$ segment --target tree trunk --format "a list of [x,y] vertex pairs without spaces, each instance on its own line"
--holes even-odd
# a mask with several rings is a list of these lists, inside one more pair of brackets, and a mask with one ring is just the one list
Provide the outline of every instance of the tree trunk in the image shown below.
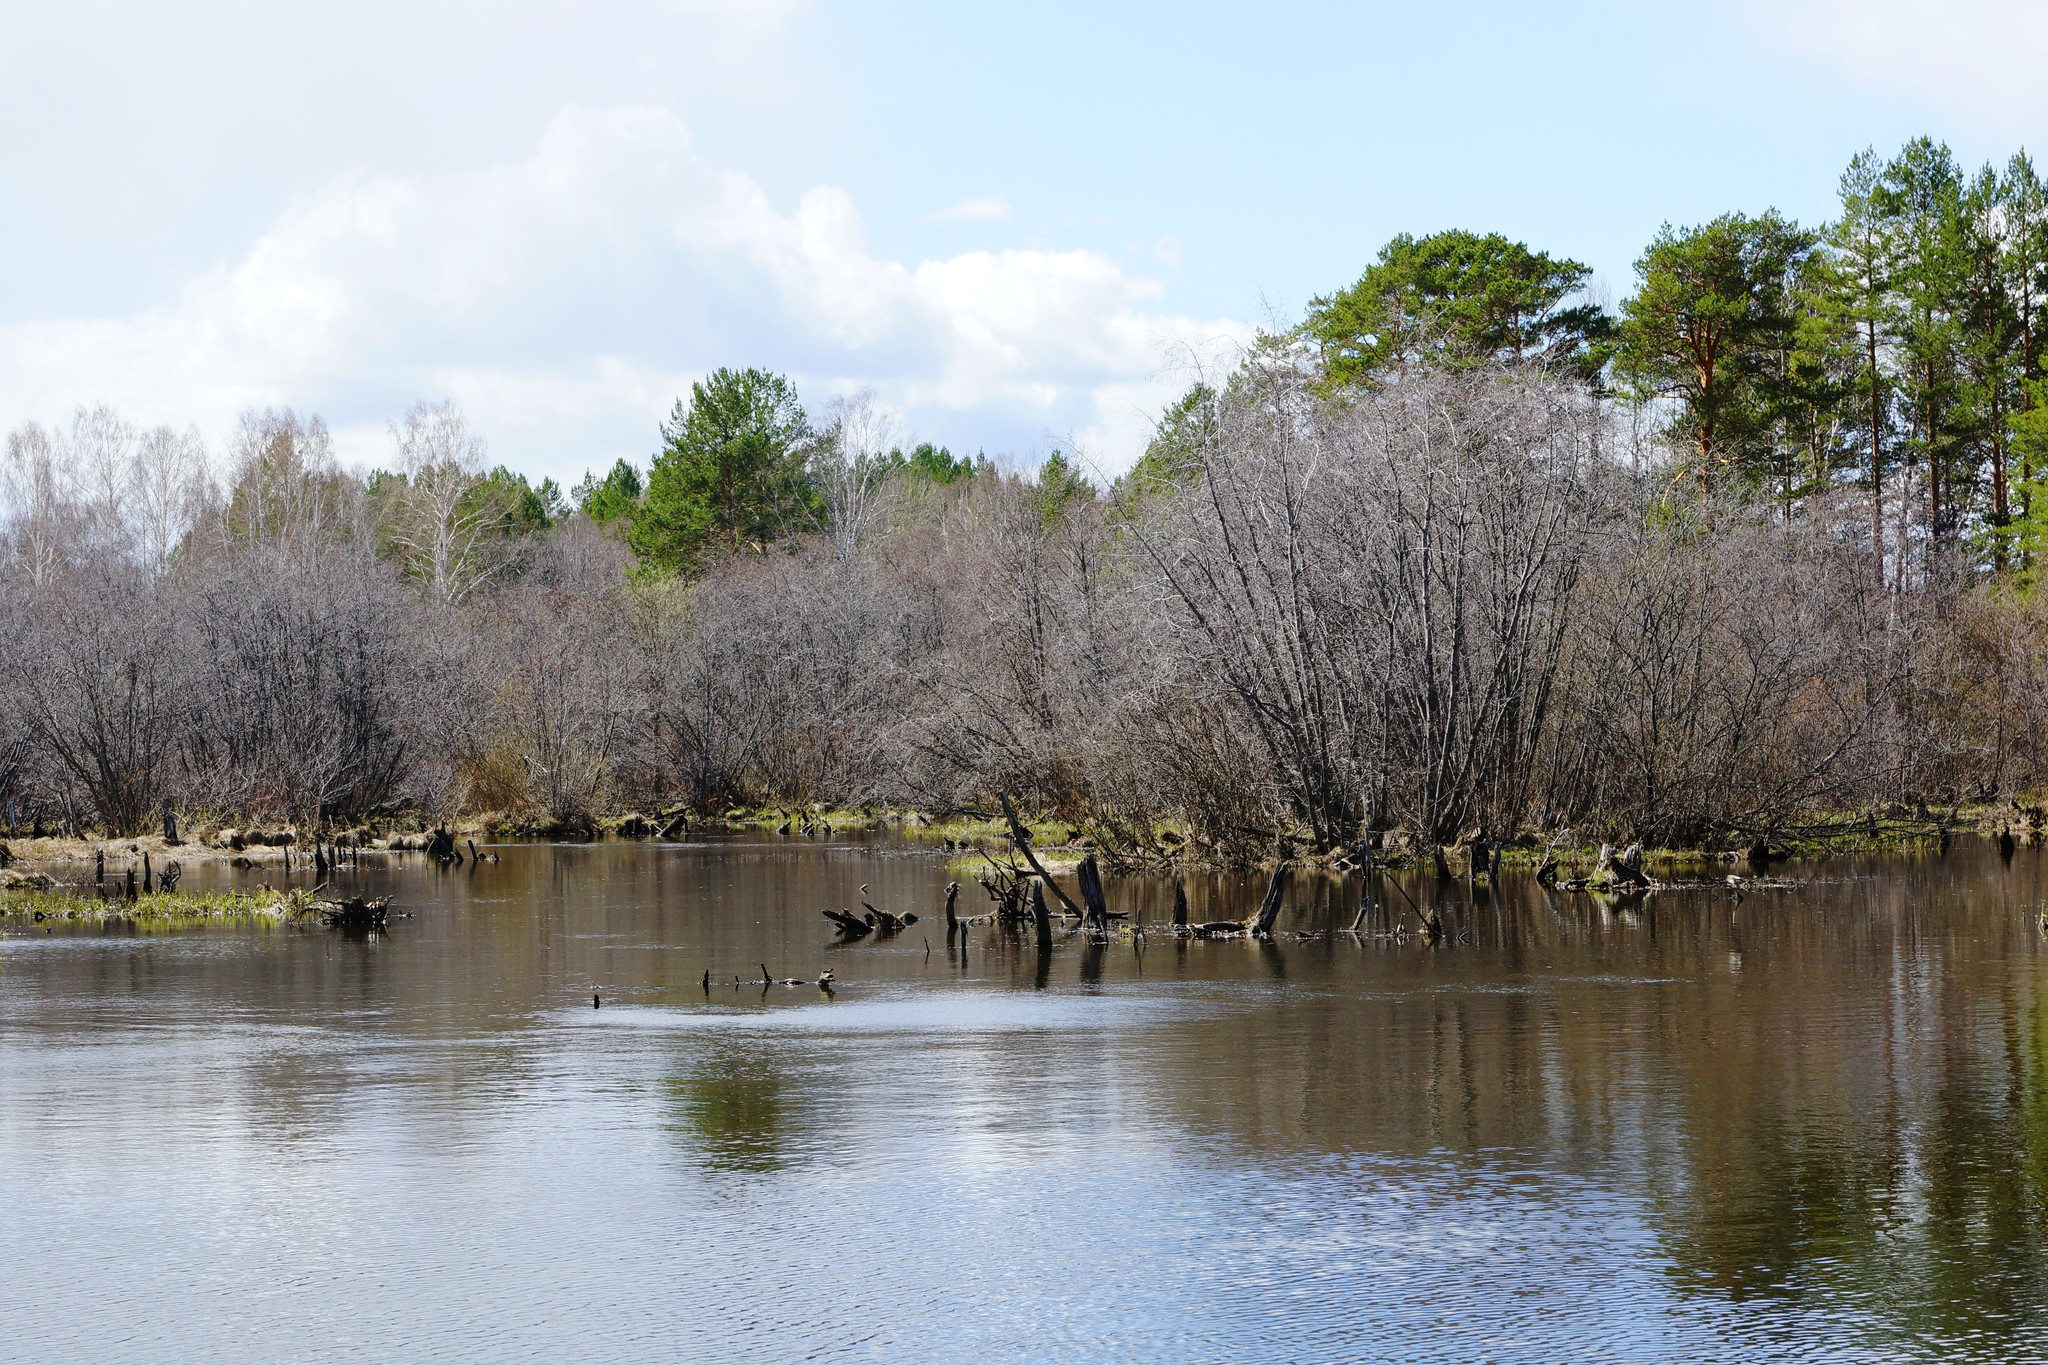
[[1081,863],[1077,876],[1082,896],[1087,908],[1086,924],[1093,929],[1106,930],[1108,926],[1108,915],[1105,896],[1095,856],[1091,853]]
[[1290,876],[1289,868],[1283,863],[1275,868],[1258,912],[1247,928],[1254,935],[1269,935],[1277,918]]
[[1867,357],[1871,380],[1870,471],[1871,482],[1873,551],[1875,556],[1880,584],[1884,581],[1884,540],[1882,496],[1881,398],[1878,367],[1876,322],[1872,321],[1867,328]]

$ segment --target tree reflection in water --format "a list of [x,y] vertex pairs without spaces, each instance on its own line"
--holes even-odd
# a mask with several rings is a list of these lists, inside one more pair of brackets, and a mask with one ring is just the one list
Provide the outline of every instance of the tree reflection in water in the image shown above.
[[774,1049],[757,1041],[734,1039],[692,1039],[680,1073],[669,1082],[676,1118],[675,1129],[688,1137],[690,1157],[707,1168],[738,1173],[765,1173],[780,1169],[792,1159],[791,1140],[802,1110],[774,1056]]

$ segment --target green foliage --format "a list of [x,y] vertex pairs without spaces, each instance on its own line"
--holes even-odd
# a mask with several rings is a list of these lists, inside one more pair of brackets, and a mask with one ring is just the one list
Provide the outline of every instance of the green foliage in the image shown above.
[[1056,449],[1047,456],[1036,475],[1034,500],[1043,523],[1050,525],[1061,517],[1071,505],[1092,501],[1095,496],[1095,488],[1078,470],[1064,453]]
[[1816,238],[1772,210],[1756,217],[1728,213],[1701,227],[1678,231],[1665,224],[1637,263],[1638,291],[1624,304],[1617,367],[1640,398],[1663,397],[1675,402],[1672,434],[1694,450],[1701,482],[1710,484],[1731,468],[1755,476],[1774,465],[1769,440],[1781,395],[1777,390],[1784,354],[1795,346],[1799,281]]
[[1165,412],[1145,450],[1132,469],[1119,479],[1113,492],[1118,501],[1131,501],[1185,486],[1198,476],[1205,447],[1216,431],[1219,396],[1208,384],[1197,382]]
[[2019,566],[2018,580],[2026,589],[2038,589],[2048,549],[2048,379],[2037,379],[2029,385],[2031,405],[2010,418],[2011,450],[2021,472],[2015,486],[2015,510],[1995,531],[1997,553],[2015,557]]
[[638,508],[643,492],[642,480],[636,467],[622,457],[602,480],[587,472],[585,477],[572,491],[576,507],[597,524],[605,524],[628,517]]
[[550,478],[543,478],[539,485],[531,485],[525,477],[500,464],[489,472],[474,495],[479,501],[500,504],[508,508],[505,527],[508,534],[529,535],[550,529],[567,513],[568,509],[558,485]]
[[1372,382],[1386,372],[1427,358],[1457,366],[1496,362],[1545,363],[1596,381],[1606,362],[1612,321],[1593,303],[1564,304],[1581,290],[1591,271],[1579,262],[1554,258],[1499,235],[1450,230],[1419,239],[1403,233],[1380,250],[1378,261],[1350,288],[1312,301],[1303,330],[1320,350],[1327,381],[1339,387]]
[[737,371],[722,368],[694,386],[688,403],[679,400],[663,430],[664,446],[654,459],[642,504],[631,520],[628,541],[645,562],[669,571],[691,571],[714,551],[764,547],[798,526],[817,501],[805,467],[812,433],[793,386],[786,378],[753,368]]
[[1886,466],[1890,416],[1889,384],[1883,358],[1894,319],[1889,286],[1891,251],[1886,203],[1881,183],[1883,168],[1872,149],[1855,156],[1838,183],[1842,214],[1826,234],[1831,285],[1821,297],[1821,308],[1837,317],[1853,338],[1854,367],[1844,405],[1844,420],[1855,427],[1855,440],[1872,495],[1878,494]]
[[986,468],[988,463],[985,456],[970,457],[956,457],[947,449],[927,441],[917,445],[907,458],[892,450],[892,456],[906,475],[914,480],[934,485],[952,485],[971,478]]

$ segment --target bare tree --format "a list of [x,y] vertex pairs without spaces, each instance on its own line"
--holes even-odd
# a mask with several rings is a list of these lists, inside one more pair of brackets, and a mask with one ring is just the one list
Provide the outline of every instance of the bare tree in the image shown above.
[[100,559],[13,602],[25,624],[0,658],[11,706],[18,707],[41,752],[57,766],[50,784],[81,793],[106,830],[124,834],[140,829],[155,811],[169,780],[189,694],[180,684],[175,653],[152,625],[157,602],[149,586],[130,565]]
[[471,430],[453,402],[415,404],[390,431],[397,473],[379,486],[384,536],[404,571],[423,585],[433,603],[455,606],[515,562],[518,547],[507,526],[514,506],[508,490],[485,475],[485,441]]
[[1280,353],[1242,370],[1187,458],[1192,476],[1178,493],[1156,497],[1134,531],[1158,575],[1189,678],[1209,678],[1260,748],[1289,814],[1324,848],[1353,837],[1360,828],[1406,824],[1429,841],[1449,840],[1468,820],[1511,820],[1546,720],[1551,680],[1592,518],[1586,479],[1600,447],[1591,400],[1569,385],[1528,374],[1414,375],[1358,400],[1334,405],[1321,398],[1296,357]]
[[179,432],[168,426],[159,426],[141,434],[136,443],[127,483],[128,514],[134,554],[150,576],[160,578],[168,571],[177,552],[197,525],[213,496],[203,441],[195,428]]
[[4,460],[0,460],[0,526],[5,529],[8,554],[22,580],[34,585],[46,583],[69,556],[77,552],[83,540],[83,521],[57,441],[43,428],[30,422],[8,434]]
[[821,519],[839,560],[844,563],[876,528],[885,509],[893,456],[903,442],[903,427],[895,415],[881,406],[873,388],[865,388],[834,400],[828,409],[828,423],[811,458],[811,477],[822,498]]
[[417,636],[402,596],[366,556],[336,555],[310,561],[277,546],[261,546],[212,564],[192,580],[180,628],[190,644],[193,692],[207,699],[186,731],[185,750],[193,791],[218,808],[294,819],[310,827],[360,817],[395,797],[422,742],[413,723],[422,691]]
[[228,486],[217,516],[220,543],[229,547],[273,544],[301,557],[318,556],[363,536],[364,489],[361,481],[341,471],[334,457],[331,435],[318,415],[303,419],[288,407],[244,412],[230,446]]

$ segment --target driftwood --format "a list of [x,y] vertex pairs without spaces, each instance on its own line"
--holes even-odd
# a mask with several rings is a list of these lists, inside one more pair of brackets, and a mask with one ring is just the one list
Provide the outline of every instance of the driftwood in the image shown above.
[[338,928],[383,930],[387,923],[389,898],[366,899],[361,897],[351,897],[341,899],[316,902],[314,908],[327,926]]
[[[918,922],[919,917],[914,913],[897,915],[882,910],[863,900],[864,915],[858,916],[844,910],[824,910],[821,914],[849,939],[858,939],[873,934],[879,937],[891,936]],[[861,889],[865,893],[868,888],[864,885]]]
[[1050,918],[1043,894],[1042,882],[1034,880],[1031,891],[1031,913],[1037,946],[1041,952],[1050,951],[1051,945]]
[[1641,872],[1642,850],[1638,842],[1617,853],[1607,844],[1602,844],[1594,872],[1581,883],[1587,889],[1605,889],[1617,887],[1648,889],[1652,882]]
[[1177,880],[1175,886],[1174,902],[1171,921],[1174,928],[1183,930],[1188,924],[1188,906],[1184,882]]
[[[919,917],[914,913],[908,913],[900,916],[880,909],[863,899],[862,904],[866,922],[880,935],[891,935],[918,922]],[[869,892],[869,887],[863,883],[860,889],[864,898]]]
[[851,939],[858,939],[866,936],[873,932],[873,925],[867,921],[846,911],[836,910],[826,910],[822,912],[824,918],[833,923],[840,933]]
[[1051,877],[1032,851],[1028,835],[1017,816],[1009,793],[999,793],[1002,810],[1010,827],[1013,844],[1042,883],[1050,889],[1069,913],[1078,918],[1084,915],[1083,909],[1070,898]]

